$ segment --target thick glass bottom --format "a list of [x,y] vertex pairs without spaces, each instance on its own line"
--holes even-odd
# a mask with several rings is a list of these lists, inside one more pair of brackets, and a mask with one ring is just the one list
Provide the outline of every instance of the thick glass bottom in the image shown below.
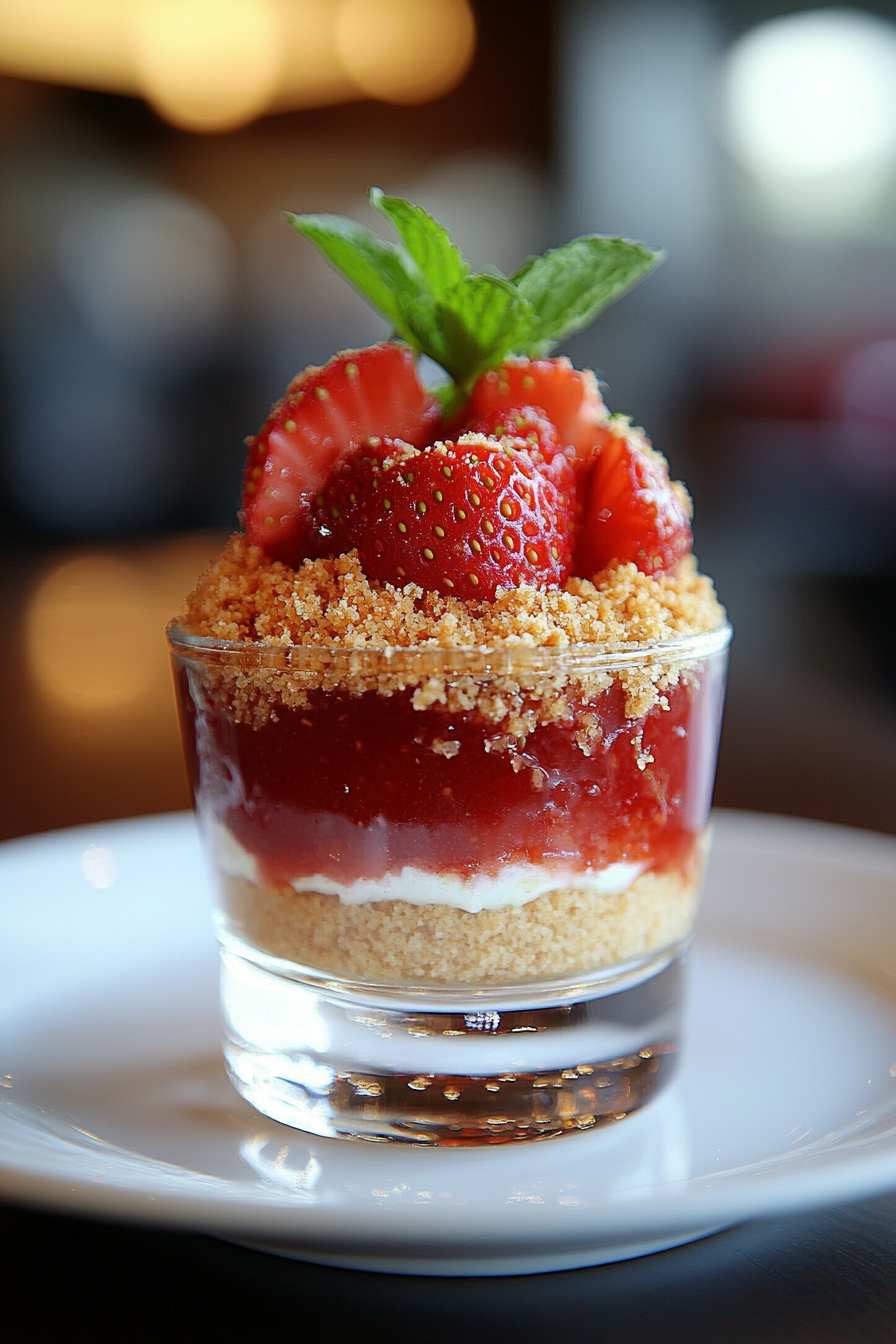
[[417,995],[384,1006],[380,1000],[280,972],[256,961],[250,948],[222,948],[222,998],[227,1066],[236,1089],[262,1113],[291,1127],[324,1136],[448,1146],[469,1146],[543,1139],[614,1123],[642,1106],[671,1079],[676,1060],[681,1004],[682,956],[673,954],[659,968],[654,957],[644,965],[644,979],[630,972],[620,990],[618,976],[607,972],[587,985],[575,984],[576,1001],[548,1006],[489,1006],[489,996],[478,992],[469,1005],[438,1012]]

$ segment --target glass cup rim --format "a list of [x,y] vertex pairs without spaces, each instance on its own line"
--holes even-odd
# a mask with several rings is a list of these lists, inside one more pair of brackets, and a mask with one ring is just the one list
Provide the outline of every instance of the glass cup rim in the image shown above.
[[253,667],[300,671],[325,664],[335,672],[382,672],[384,661],[392,672],[421,672],[436,665],[443,670],[499,673],[522,668],[534,672],[600,671],[614,668],[641,667],[655,663],[690,663],[725,651],[734,633],[727,620],[711,631],[663,640],[621,642],[613,645],[572,643],[563,645],[539,646],[520,644],[447,648],[433,644],[410,646],[360,646],[308,644],[273,644],[212,638],[188,633],[177,618],[172,619],[165,630],[172,653],[219,666]]

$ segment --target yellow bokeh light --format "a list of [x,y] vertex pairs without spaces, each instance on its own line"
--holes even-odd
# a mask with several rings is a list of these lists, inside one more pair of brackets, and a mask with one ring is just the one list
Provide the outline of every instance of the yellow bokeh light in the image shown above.
[[173,722],[165,627],[218,549],[222,538],[210,535],[174,539],[161,545],[117,555],[109,553],[84,554],[61,562],[44,575],[31,597],[26,618],[26,650],[30,674],[41,695],[72,721],[112,721],[118,733],[128,724],[131,736],[154,730],[154,724]]
[[154,648],[158,635],[147,616],[151,601],[137,567],[112,556],[88,555],[62,563],[45,576],[33,596],[27,618],[26,643],[30,671],[41,691],[59,707],[89,713],[119,712],[140,705],[155,679]]
[[340,10],[337,34],[339,51],[347,70],[363,91],[377,98],[400,103],[424,102],[446,92],[460,80],[470,64],[475,44],[475,25],[466,0],[344,0]]
[[467,0],[77,0],[29,0],[29,4],[0,4],[0,71],[35,79],[87,86],[146,98],[170,123],[199,133],[231,130],[267,112],[319,105],[371,96],[399,103],[418,103],[444,94],[465,74],[475,47],[475,25]]
[[79,84],[113,91],[128,92],[133,82],[131,66],[132,7],[120,0],[45,0],[29,0],[28,4],[0,4],[0,66],[3,70],[29,78]]
[[356,99],[361,92],[346,70],[337,45],[338,0],[279,0],[279,12],[284,54],[279,91],[273,103],[273,107],[284,110]]
[[266,110],[279,86],[283,49],[278,8],[264,0],[143,0],[136,12],[135,50],[138,77],[146,97],[168,120],[187,129],[204,132],[219,132],[239,125]]

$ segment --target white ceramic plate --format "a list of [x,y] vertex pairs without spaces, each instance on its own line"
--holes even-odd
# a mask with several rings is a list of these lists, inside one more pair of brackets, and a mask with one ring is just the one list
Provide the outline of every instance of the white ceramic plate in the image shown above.
[[896,997],[896,937],[896,840],[807,822],[724,812],[718,816],[705,905],[693,960],[686,1046],[679,1080],[657,1102],[612,1128],[538,1144],[475,1150],[438,1150],[310,1138],[259,1116],[232,1091],[219,1061],[215,946],[209,923],[210,892],[191,817],[182,815],[105,824],[12,842],[0,848],[0,1192],[45,1207],[201,1230],[321,1263],[400,1272],[448,1274],[524,1273],[594,1264],[673,1246],[739,1221],[871,1194],[896,1185]]

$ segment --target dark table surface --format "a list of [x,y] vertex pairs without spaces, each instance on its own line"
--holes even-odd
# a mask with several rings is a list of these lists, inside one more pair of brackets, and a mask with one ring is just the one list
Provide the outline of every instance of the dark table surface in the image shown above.
[[525,1341],[610,1341],[622,1344],[697,1342],[787,1344],[891,1344],[896,1338],[896,1194],[831,1209],[742,1225],[681,1248],[626,1262],[562,1273],[485,1279],[404,1277],[325,1268],[252,1251],[204,1236],[76,1219],[24,1208],[0,1206],[3,1334],[8,1343],[59,1336],[96,1341],[268,1340],[280,1329],[289,1340],[373,1341],[416,1338],[435,1344],[487,1337]]

